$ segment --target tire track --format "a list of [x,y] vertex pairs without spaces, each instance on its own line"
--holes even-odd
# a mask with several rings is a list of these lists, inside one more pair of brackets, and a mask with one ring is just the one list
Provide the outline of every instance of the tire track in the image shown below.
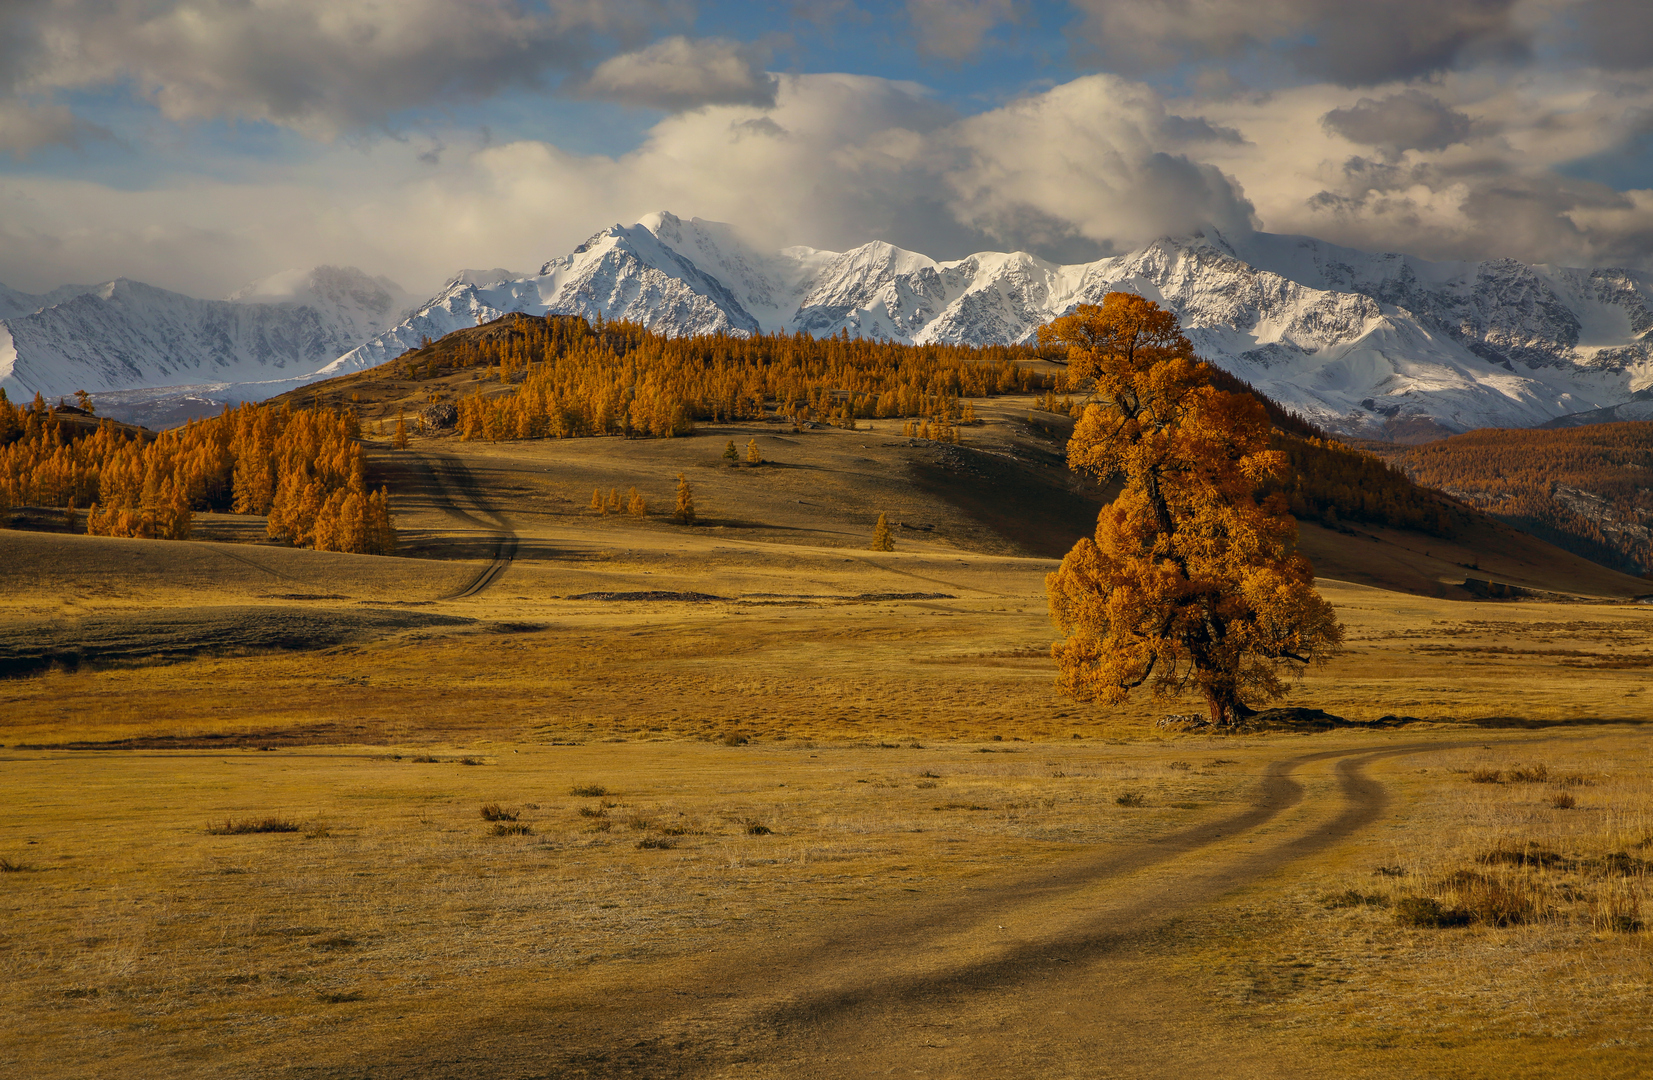
[[511,566],[518,549],[518,535],[507,517],[488,503],[481,487],[464,464],[455,456],[443,454],[419,454],[418,459],[432,482],[433,492],[440,501],[440,508],[450,516],[493,536],[490,562],[456,590],[437,598],[443,600],[469,598],[480,594],[497,582]]
[[[1255,1068],[1240,1068],[1207,1034],[1167,1056],[1168,1009],[1187,1006],[1187,988],[1129,979],[1134,949],[1180,918],[1349,839],[1383,815],[1388,793],[1364,771],[1382,758],[1450,748],[1457,743],[1414,743],[1380,749],[1324,751],[1271,762],[1263,771],[1252,807],[1145,842],[1086,855],[1010,882],[918,902],[908,910],[848,915],[822,930],[713,957],[672,978],[669,987],[638,985],[598,1007],[550,992],[544,1002],[503,1017],[479,1018],[469,1032],[453,1032],[447,1044],[374,1059],[375,1077],[581,1077],[647,1080],[725,1075],[855,1077],[886,1073],[917,1046],[925,1047],[926,1076],[1179,1076],[1215,1065],[1222,1076],[1327,1075],[1271,1071],[1280,1063],[1259,1051]],[[998,1037],[944,1044],[915,1042],[915,1032],[998,1030]],[[1328,764],[1335,791],[1307,796],[1297,773],[1315,764]],[[1262,827],[1278,821],[1290,831],[1284,839],[1255,848],[1243,844]],[[1281,816],[1301,806],[1308,820],[1286,823]],[[1118,1069],[1097,1067],[1104,1051]]]

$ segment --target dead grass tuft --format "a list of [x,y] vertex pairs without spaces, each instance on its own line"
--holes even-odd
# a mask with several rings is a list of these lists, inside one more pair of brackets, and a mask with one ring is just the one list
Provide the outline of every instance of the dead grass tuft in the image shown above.
[[289,819],[270,816],[262,818],[234,819],[227,819],[221,823],[209,823],[206,827],[206,832],[210,835],[238,835],[264,833],[288,833],[299,832],[302,826]]
[[1115,804],[1122,807],[1142,807],[1147,805],[1146,797],[1139,792],[1125,792],[1116,797]]
[[1550,805],[1556,810],[1565,810],[1574,808],[1577,804],[1576,797],[1568,791],[1562,790],[1557,790],[1552,792],[1549,798]]
[[676,842],[672,839],[660,837],[649,837],[638,841],[637,848],[647,850],[669,850],[675,848]]
[[493,836],[523,836],[532,834],[532,827],[526,823],[511,821],[502,821],[495,823],[491,831]]
[[1536,922],[1546,914],[1538,889],[1525,876],[1503,876],[1472,870],[1459,870],[1447,876],[1441,883],[1441,891],[1453,898],[1457,909],[1467,912],[1473,922],[1496,927],[1506,927]]
[[753,836],[762,836],[771,835],[773,831],[771,828],[757,821],[749,821],[746,826],[746,834]]
[[366,1001],[366,995],[356,991],[346,991],[344,992],[323,992],[316,995],[318,1001],[328,1004],[335,1004]]
[[31,872],[36,869],[31,865],[6,859],[0,858],[0,873],[14,873]]
[[1473,783],[1488,784],[1497,784],[1503,782],[1503,774],[1501,770],[1482,767],[1472,770],[1468,775],[1469,781]]
[[750,741],[749,737],[738,732],[729,732],[723,736],[721,741],[723,745],[732,747],[749,744]]
[[1508,775],[1511,782],[1518,783],[1542,783],[1547,781],[1549,777],[1549,772],[1546,765],[1539,763],[1528,766],[1516,766],[1511,768]]
[[518,820],[519,812],[507,809],[497,803],[484,804],[480,809],[480,815],[483,820],[490,822],[513,822]]
[[1351,888],[1339,893],[1330,894],[1322,898],[1323,906],[1334,909],[1364,907],[1379,907],[1388,906],[1389,900],[1384,895],[1363,893],[1358,890]]
[[579,797],[587,797],[598,798],[608,794],[608,789],[600,784],[588,783],[575,785],[570,789],[572,795]]

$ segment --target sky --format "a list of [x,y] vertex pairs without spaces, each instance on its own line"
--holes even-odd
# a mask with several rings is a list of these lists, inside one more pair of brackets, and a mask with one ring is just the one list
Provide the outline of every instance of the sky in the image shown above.
[[1464,261],[1491,258],[1653,270],[1653,2],[1624,0],[771,0],[0,0],[0,283],[29,292],[123,276],[210,299],[287,269],[350,264],[426,296],[463,267],[533,271],[603,228],[659,210],[733,223],[756,245],[841,249],[878,239],[946,260],[982,250],[1026,250],[1055,261],[1085,261],[1200,228],[1305,234],[1358,248]]

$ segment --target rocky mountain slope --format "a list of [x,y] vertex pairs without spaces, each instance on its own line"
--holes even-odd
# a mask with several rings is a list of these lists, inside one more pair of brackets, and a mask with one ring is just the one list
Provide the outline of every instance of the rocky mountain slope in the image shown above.
[[370,278],[358,270],[325,267],[285,274],[254,284],[222,301],[201,300],[125,279],[33,297],[7,290],[0,303],[29,310],[0,320],[0,384],[14,400],[26,400],[38,392],[52,399],[84,388],[120,414],[165,398],[262,399],[298,383],[340,355],[395,324],[405,312],[407,298],[393,282]]
[[668,334],[806,331],[819,336],[843,331],[915,343],[1026,341],[1048,319],[1117,289],[1142,293],[1176,310],[1200,354],[1330,429],[1351,435],[1402,440],[1490,426],[1527,427],[1580,411],[1612,406],[1653,381],[1653,290],[1647,277],[1628,270],[1578,270],[1510,262],[1432,263],[1406,256],[1368,254],[1306,238],[1257,234],[1234,241],[1214,233],[1157,241],[1135,252],[1086,264],[1057,265],[1024,253],[983,253],[944,263],[879,242],[839,253],[802,248],[760,253],[742,242],[731,226],[657,213],[634,225],[608,228],[531,276],[462,274],[399,325],[328,366],[327,376],[374,365],[453,330],[516,311],[636,320]]
[[[1058,265],[1024,253],[984,253],[942,262],[877,241],[840,253],[809,248],[756,251],[729,225],[656,213],[631,226],[614,225],[529,275],[502,270],[460,272],[429,300],[404,312],[395,288],[354,271],[324,270],[269,279],[220,302],[197,301],[130,282],[111,283],[0,323],[0,384],[13,394],[125,391],[120,397],[181,407],[198,398],[263,398],[312,380],[373,366],[447,333],[517,311],[634,320],[667,334],[845,331],[911,343],[1026,341],[1047,320],[1116,289],[1141,293],[1176,310],[1200,354],[1332,431],[1407,442],[1482,427],[1526,427],[1622,404],[1653,383],[1653,280],[1637,271],[1528,266],[1517,262],[1433,263],[1403,255],[1365,253],[1302,237],[1259,234],[1230,238],[1213,233],[1158,240],[1136,251],[1086,264]],[[0,293],[0,313],[42,299]]]

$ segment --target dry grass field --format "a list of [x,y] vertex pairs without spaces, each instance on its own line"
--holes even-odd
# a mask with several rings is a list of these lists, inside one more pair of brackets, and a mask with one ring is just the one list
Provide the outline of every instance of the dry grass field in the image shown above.
[[[1042,578],[1091,517],[1098,499],[1059,469],[1060,419],[1000,400],[961,450],[870,432],[742,424],[672,441],[464,444],[427,438],[374,459],[395,492],[403,558],[322,554],[251,543],[126,541],[41,532],[0,532],[0,969],[0,1068],[28,1077],[778,1077],[811,1076],[1635,1077],[1653,1071],[1650,953],[1653,769],[1646,742],[1653,606],[1626,601],[1641,585],[1523,541],[1303,530],[1350,638],[1349,654],[1310,675],[1289,702],[1398,726],[1317,733],[1177,734],[1153,723],[1194,703],[1081,706],[1053,694]],[[1474,573],[1574,598],[1477,602],[1453,582]],[[591,491],[639,487],[649,517],[593,514]],[[692,480],[701,523],[690,530],[665,518],[677,472]],[[720,451],[756,436],[768,465],[728,469]],[[197,531],[224,541],[254,539],[258,523],[220,517]],[[864,550],[878,512],[898,523],[894,553]]]

